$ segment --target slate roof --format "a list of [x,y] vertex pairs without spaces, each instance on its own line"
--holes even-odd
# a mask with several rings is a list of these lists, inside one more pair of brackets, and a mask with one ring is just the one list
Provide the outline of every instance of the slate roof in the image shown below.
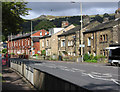
[[99,25],[95,27],[90,30],[85,31],[84,33],[88,33],[92,32],[99,31],[106,29],[111,28],[119,23],[120,23],[120,19],[116,19],[118,20],[112,20],[108,22],[99,24]]
[[[58,36],[58,37],[67,35],[74,34],[76,33],[74,32],[81,30],[81,26],[79,25],[75,27],[74,28],[67,31],[59,35]],[[89,25],[90,24],[96,22],[94,21],[91,22],[83,26],[83,28]]]
[[[26,33],[28,34],[24,34],[20,36],[17,36],[13,38],[12,39],[13,40],[24,38],[32,36],[31,35],[31,33]],[[37,32],[41,30],[35,30],[37,31],[33,31],[32,34],[36,33]],[[11,38],[10,40],[11,42]]]
[[80,30],[81,29],[80,26],[76,26],[75,28],[71,29],[68,31],[61,33],[63,34],[58,35],[58,37],[67,35],[74,34],[75,34],[75,32]]

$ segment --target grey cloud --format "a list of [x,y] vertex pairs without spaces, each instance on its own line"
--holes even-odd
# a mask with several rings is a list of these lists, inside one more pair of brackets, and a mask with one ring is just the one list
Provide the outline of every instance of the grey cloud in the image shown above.
[[[62,2],[29,2],[27,6],[27,7],[32,8],[31,12],[33,12],[37,14],[38,15],[43,15],[41,14],[49,15],[62,16],[66,15],[64,16],[75,15],[79,15],[80,13],[80,4],[78,3]],[[118,6],[117,2],[84,2],[82,3],[83,9],[83,14],[89,14],[87,15],[93,14],[93,15],[98,13],[96,12],[103,14],[103,12],[106,13],[104,12],[109,13],[114,13],[115,11],[118,7]],[[99,12],[99,8],[101,9]]]

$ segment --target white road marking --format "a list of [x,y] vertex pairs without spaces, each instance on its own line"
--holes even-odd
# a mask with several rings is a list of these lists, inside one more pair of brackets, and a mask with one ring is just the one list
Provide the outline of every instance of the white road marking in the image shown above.
[[[94,71],[90,73],[85,73],[85,70],[77,69],[78,68],[73,68],[71,69],[65,66],[61,66],[53,64],[49,64],[44,63],[40,64],[36,64],[34,65],[46,66],[44,67],[54,68],[58,68],[65,71],[75,72],[79,72],[83,75],[81,76],[88,76],[93,79],[103,80],[110,81],[111,81],[117,84],[118,85],[120,85],[119,80],[115,79],[112,78],[112,75],[116,76],[120,76],[120,75],[115,74],[105,73],[94,72]],[[93,65],[96,66],[98,65]],[[115,66],[114,68],[116,68]]]
[[97,74],[102,74],[97,72],[92,72],[90,73]]

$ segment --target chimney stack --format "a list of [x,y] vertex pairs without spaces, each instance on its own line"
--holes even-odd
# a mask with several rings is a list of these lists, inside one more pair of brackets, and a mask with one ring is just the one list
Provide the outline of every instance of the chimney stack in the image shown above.
[[115,12],[115,19],[120,18],[120,8],[118,8]]
[[109,22],[109,18],[108,17],[104,17],[103,22],[104,23]]
[[69,22],[67,21],[62,21],[62,28],[63,28],[69,25]]

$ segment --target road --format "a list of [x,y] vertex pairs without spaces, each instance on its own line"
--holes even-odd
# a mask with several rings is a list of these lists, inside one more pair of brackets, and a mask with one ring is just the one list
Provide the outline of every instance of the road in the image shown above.
[[40,61],[43,63],[39,63],[31,64],[30,66],[37,69],[41,69],[40,70],[48,73],[55,76],[67,81],[71,82],[72,83],[87,89],[95,91],[98,90],[105,90],[113,92],[113,90],[116,90],[118,92],[118,89],[120,89],[120,74],[119,67],[111,66],[107,66],[103,64],[97,64],[81,63],[65,62],[58,62],[42,61],[44,62]]

